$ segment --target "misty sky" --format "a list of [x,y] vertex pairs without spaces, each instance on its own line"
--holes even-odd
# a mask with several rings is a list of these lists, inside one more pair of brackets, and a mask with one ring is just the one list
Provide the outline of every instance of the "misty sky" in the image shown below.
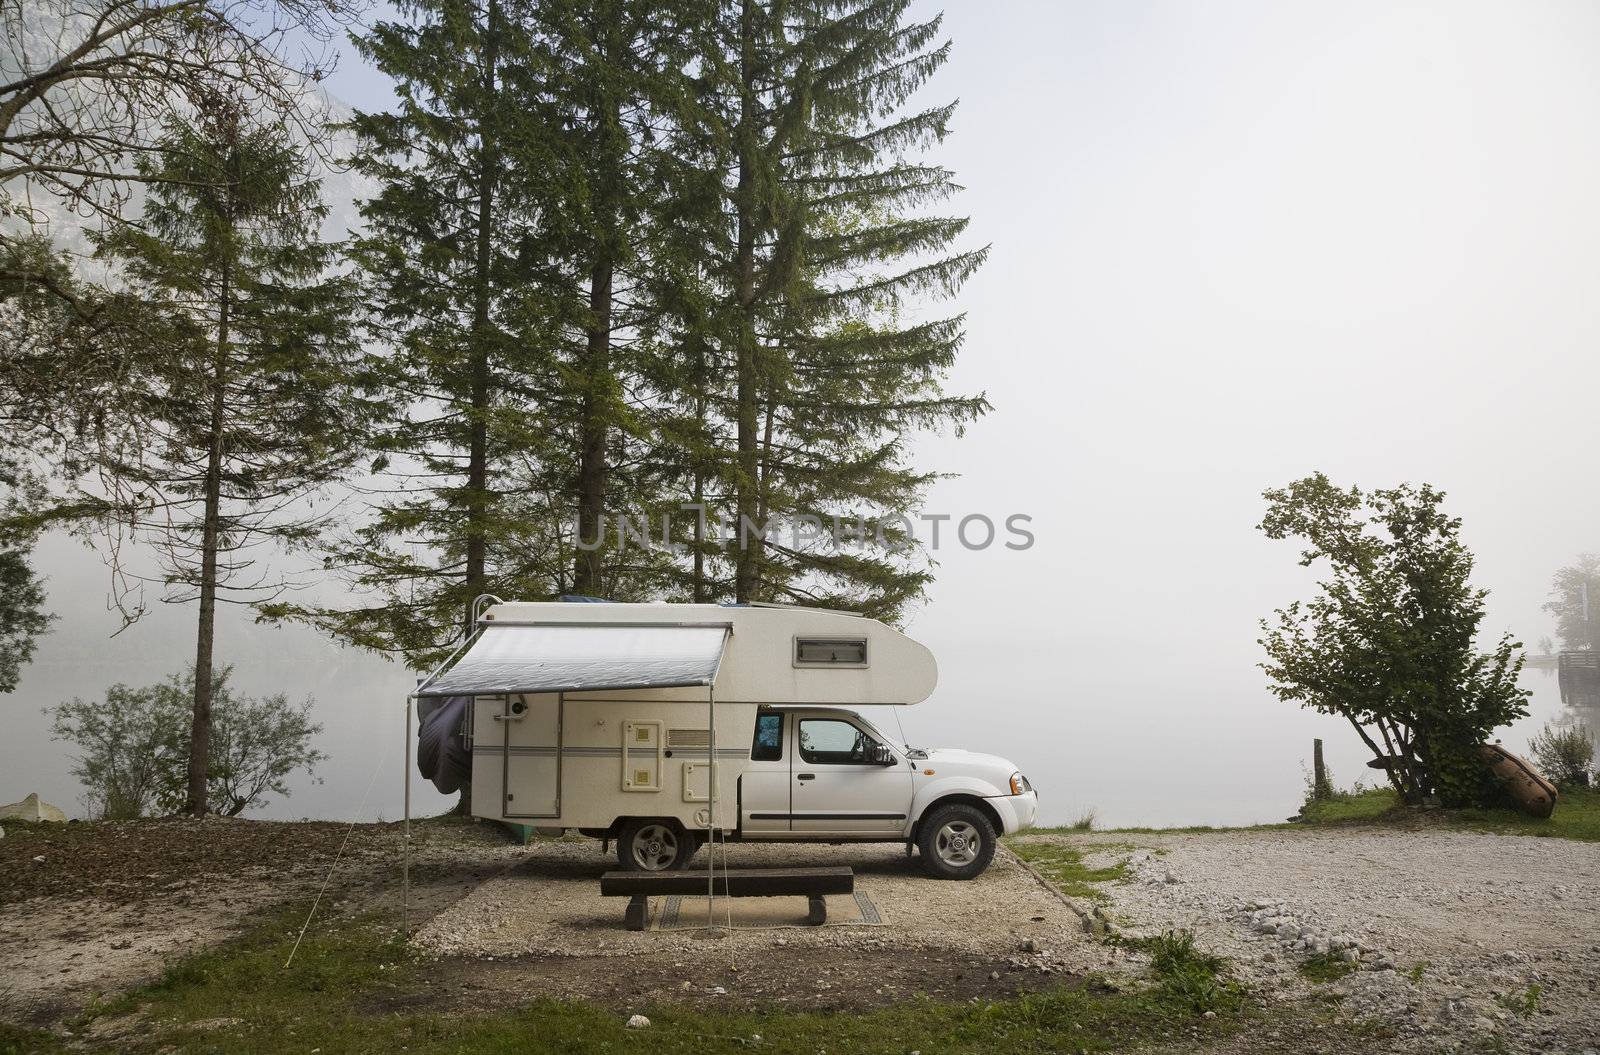
[[[939,581],[908,629],[939,656],[942,683],[931,701],[901,714],[912,743],[989,750],[1015,759],[1041,789],[1045,820],[1063,821],[1092,805],[1108,823],[1231,823],[1280,819],[1294,811],[1312,736],[1326,736],[1336,779],[1366,777],[1364,749],[1344,725],[1276,702],[1258,669],[1257,618],[1311,591],[1293,546],[1259,536],[1260,492],[1316,470],[1367,487],[1427,481],[1447,491],[1491,596],[1490,634],[1510,629],[1531,645],[1554,628],[1541,609],[1553,569],[1600,544],[1600,500],[1594,488],[1600,204],[1600,8],[1590,3],[1153,3],[1107,0],[1097,3],[957,3],[946,12],[955,55],[924,99],[961,98],[953,137],[934,155],[969,189],[958,204],[994,255],[961,296],[970,336],[950,388],[986,392],[997,409],[960,439],[933,436],[920,444],[920,464],[959,475],[933,489],[928,512],[1032,515],[1037,544],[1029,551],[940,549]],[[8,706],[18,715],[0,739],[0,802],[34,791],[72,808],[78,792],[37,710],[67,695],[96,696],[112,680],[143,682],[192,661],[192,609],[165,610],[110,642],[104,570],[81,545],[53,539],[40,552],[61,621]],[[316,695],[330,755],[325,784],[301,788],[263,815],[351,817],[388,744],[368,814],[397,815],[404,670],[326,645],[307,630],[260,630],[239,619],[220,638],[244,689]],[[389,88],[349,52],[330,89],[357,108],[383,107]],[[1539,721],[1558,710],[1553,676],[1530,672]],[[1535,720],[1505,736],[1519,749]]]

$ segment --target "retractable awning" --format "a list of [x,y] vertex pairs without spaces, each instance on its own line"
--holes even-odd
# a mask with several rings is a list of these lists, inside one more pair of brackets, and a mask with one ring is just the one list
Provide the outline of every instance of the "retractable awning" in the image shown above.
[[476,639],[455,664],[426,681],[415,694],[420,697],[436,697],[707,686],[714,682],[722,659],[728,627],[722,624],[655,626],[600,624],[527,626],[485,624]]

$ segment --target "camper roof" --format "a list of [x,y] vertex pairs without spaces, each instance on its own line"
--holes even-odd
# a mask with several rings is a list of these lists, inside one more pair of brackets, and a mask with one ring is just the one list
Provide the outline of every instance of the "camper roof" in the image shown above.
[[417,695],[428,696],[547,692],[607,692],[622,698],[701,698],[713,686],[717,701],[781,704],[914,704],[929,697],[937,681],[936,663],[928,649],[881,622],[852,614],[796,607],[653,603],[577,604],[554,602],[500,602],[481,611],[477,635],[465,654],[420,686]]

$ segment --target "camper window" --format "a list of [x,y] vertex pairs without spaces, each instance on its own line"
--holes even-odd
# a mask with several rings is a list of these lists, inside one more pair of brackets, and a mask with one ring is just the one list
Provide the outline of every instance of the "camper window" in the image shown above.
[[799,724],[800,757],[809,764],[875,764],[872,749],[877,742],[850,722],[834,719],[804,719]]
[[780,713],[764,713],[757,716],[751,759],[755,761],[779,761],[783,758],[782,745],[784,715]]
[[794,665],[800,667],[821,666],[867,667],[867,638],[818,638],[796,637],[795,642],[795,652]]

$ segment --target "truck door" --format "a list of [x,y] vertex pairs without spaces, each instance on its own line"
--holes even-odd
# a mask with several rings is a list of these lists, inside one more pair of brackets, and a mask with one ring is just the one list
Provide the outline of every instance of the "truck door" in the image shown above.
[[789,716],[782,711],[760,711],[757,715],[751,751],[751,763],[740,779],[741,831],[747,834],[789,832],[791,803],[790,754],[786,727]]
[[[796,715],[791,788],[793,831],[822,834],[898,837],[905,831],[913,790],[909,763],[860,726],[844,717]],[[881,748],[889,751],[890,765],[875,760]]]

